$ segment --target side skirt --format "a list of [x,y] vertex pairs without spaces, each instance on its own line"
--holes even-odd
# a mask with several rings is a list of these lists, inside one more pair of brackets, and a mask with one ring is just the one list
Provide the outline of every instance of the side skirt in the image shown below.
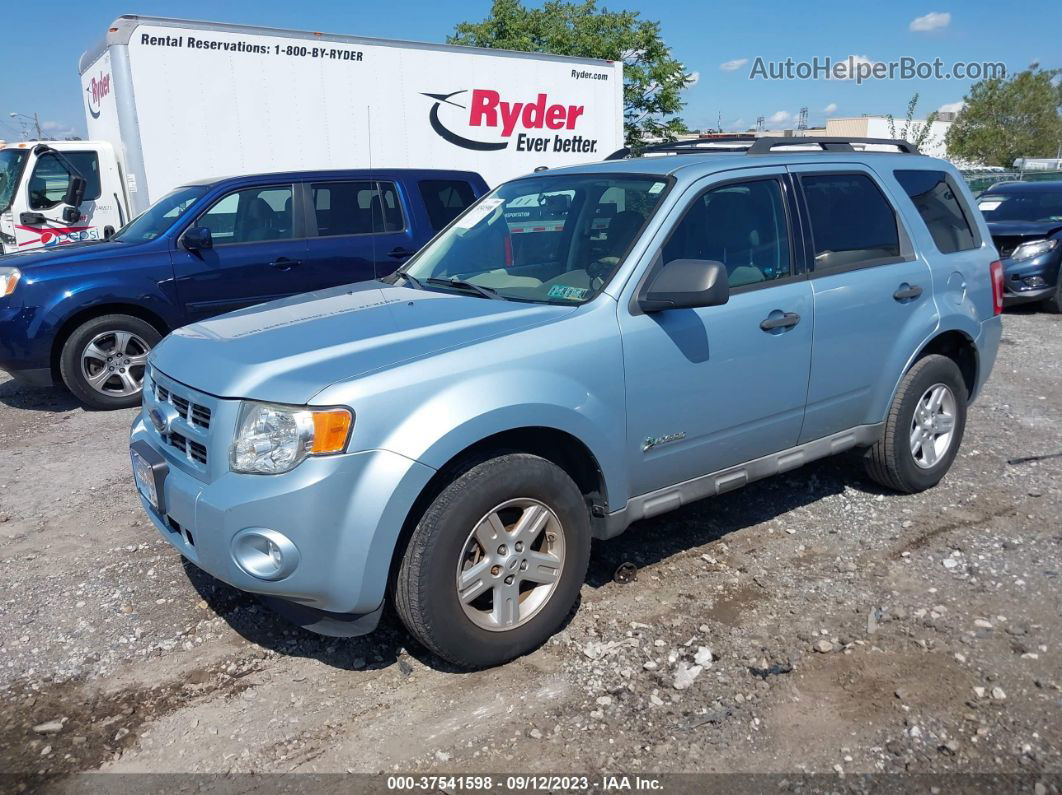
[[672,486],[668,486],[630,499],[625,508],[610,514],[595,527],[594,538],[607,539],[620,534],[636,521],[665,513],[701,499],[730,491],[754,481],[797,468],[812,461],[827,457],[857,447],[871,445],[879,439],[883,431],[884,424],[860,426],[753,460],[739,465],[701,476]]

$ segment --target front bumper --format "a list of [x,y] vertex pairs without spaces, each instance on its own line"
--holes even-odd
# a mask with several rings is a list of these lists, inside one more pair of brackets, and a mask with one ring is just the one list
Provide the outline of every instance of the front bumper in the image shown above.
[[1017,261],[1007,258],[1001,260],[1004,273],[1004,305],[1012,305],[1043,300],[1052,296],[1056,289],[1056,284],[1059,277],[1060,255],[1059,251],[1052,251],[1029,260]]
[[[429,467],[392,452],[377,450],[308,459],[290,472],[279,475],[250,475],[225,472],[209,480],[177,464],[172,449],[140,414],[132,425],[130,443],[144,442],[168,461],[160,495],[161,514],[141,495],[142,506],[161,536],[197,567],[238,589],[293,602],[315,613],[355,614],[372,620],[352,623],[355,632],[328,631],[325,615],[314,629],[329,634],[361,634],[372,629],[383,601],[395,545],[410,508],[435,471]],[[283,579],[267,580],[252,575],[237,563],[234,539],[249,528],[267,529],[283,535],[297,550],[298,563]]]

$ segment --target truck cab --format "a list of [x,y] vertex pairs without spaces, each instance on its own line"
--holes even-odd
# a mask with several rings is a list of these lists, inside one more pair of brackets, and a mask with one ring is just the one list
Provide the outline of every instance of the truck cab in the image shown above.
[[55,247],[77,242],[105,239],[129,220],[127,197],[115,151],[110,143],[99,141],[46,141],[38,142],[0,143],[0,253],[5,254],[45,247]]

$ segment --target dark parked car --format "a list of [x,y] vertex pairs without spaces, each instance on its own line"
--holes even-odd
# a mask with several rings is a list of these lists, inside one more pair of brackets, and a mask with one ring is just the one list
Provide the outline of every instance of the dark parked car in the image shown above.
[[1040,301],[1045,308],[1055,313],[1062,312],[1062,280],[1059,275],[1062,258],[1062,181],[997,183],[980,195],[978,205],[985,218],[1004,267],[1005,305]]
[[0,257],[0,368],[26,382],[45,386],[61,381],[83,402],[98,409],[138,405],[148,353],[169,330],[219,314],[290,295],[389,275],[488,189],[481,176],[470,172],[427,170],[350,170],[266,174],[199,182],[176,188],[108,240]]

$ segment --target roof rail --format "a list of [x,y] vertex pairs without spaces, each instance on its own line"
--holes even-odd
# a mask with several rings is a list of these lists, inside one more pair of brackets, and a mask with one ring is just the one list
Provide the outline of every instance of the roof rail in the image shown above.
[[[726,152],[740,152],[748,154],[770,154],[787,147],[818,145],[818,151],[845,152],[866,151],[856,149],[853,145],[891,146],[906,154],[920,154],[916,145],[906,140],[898,139],[855,137],[761,137],[753,139],[735,136],[659,143],[646,146],[635,156],[656,155],[703,154]],[[628,146],[609,155],[605,160],[618,160],[630,158],[634,154]]]

